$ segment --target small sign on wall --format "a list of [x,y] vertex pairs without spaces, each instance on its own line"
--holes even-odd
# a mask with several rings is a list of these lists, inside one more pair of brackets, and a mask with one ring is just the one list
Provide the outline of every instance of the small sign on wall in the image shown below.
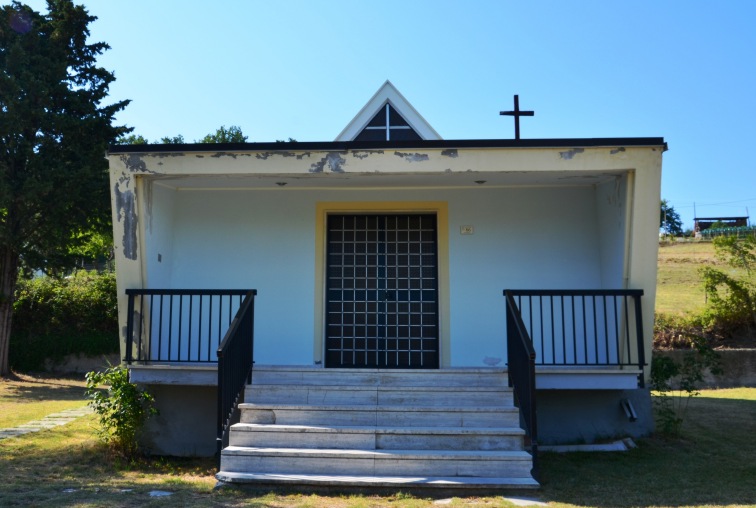
[[463,235],[470,235],[474,234],[474,226],[470,225],[464,225],[460,227],[460,234]]

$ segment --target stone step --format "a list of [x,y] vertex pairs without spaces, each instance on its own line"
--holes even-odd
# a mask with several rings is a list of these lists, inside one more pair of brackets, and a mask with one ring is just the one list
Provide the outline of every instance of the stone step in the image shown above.
[[415,386],[348,386],[326,385],[308,385],[302,386],[286,385],[252,384],[245,389],[245,403],[306,404],[323,404],[327,405],[348,404],[397,405],[449,406],[453,407],[490,405],[495,406],[513,406],[513,391],[507,387],[475,387]]
[[221,471],[215,475],[219,481],[230,483],[244,483],[264,485],[330,486],[340,487],[375,488],[394,488],[398,487],[411,488],[459,489],[536,489],[540,486],[533,478],[457,477],[399,476],[326,475],[322,474],[283,474],[245,473]]
[[455,408],[390,405],[383,406],[365,405],[299,405],[239,403],[242,423],[322,426],[359,426],[392,427],[519,427],[519,411],[513,407],[500,407],[492,406]]
[[314,385],[386,386],[454,386],[471,387],[475,386],[486,387],[508,387],[507,370],[500,368],[455,368],[419,370],[401,369],[364,369],[324,368],[316,366],[269,366],[255,365],[253,372],[253,384]]
[[309,474],[379,476],[491,477],[500,478],[529,478],[532,465],[532,457],[524,451],[462,451],[440,450],[387,450],[280,448],[260,448],[229,446],[222,451],[221,468],[222,472],[263,472],[269,474]]
[[229,438],[229,445],[243,447],[274,448],[287,447],[298,448],[365,449],[446,450],[522,450],[524,431],[519,428],[405,427],[349,427],[286,425],[271,425],[240,423],[232,426]]

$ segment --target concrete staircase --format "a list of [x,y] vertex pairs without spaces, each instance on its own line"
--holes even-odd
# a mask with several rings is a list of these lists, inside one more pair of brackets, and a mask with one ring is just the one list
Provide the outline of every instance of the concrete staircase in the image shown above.
[[241,422],[232,427],[228,447],[222,451],[220,472],[215,476],[225,482],[349,487],[460,488],[494,489],[499,488],[538,488],[538,483],[531,477],[532,457],[523,448],[524,433],[519,426],[519,414],[507,383],[506,370],[499,369],[392,370],[256,366],[241,409]]

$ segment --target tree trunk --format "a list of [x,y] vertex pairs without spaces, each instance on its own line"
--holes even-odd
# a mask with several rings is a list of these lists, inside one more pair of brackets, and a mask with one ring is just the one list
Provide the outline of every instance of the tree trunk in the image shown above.
[[18,277],[18,255],[10,248],[3,245],[0,249],[0,377],[6,377],[10,375],[9,362],[9,347],[11,331],[13,304],[15,296],[15,289]]

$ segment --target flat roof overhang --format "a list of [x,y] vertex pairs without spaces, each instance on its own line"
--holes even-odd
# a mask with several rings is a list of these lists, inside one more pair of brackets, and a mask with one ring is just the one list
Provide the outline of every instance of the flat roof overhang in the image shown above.
[[480,139],[444,140],[384,141],[313,142],[268,142],[207,144],[203,143],[169,144],[110,145],[109,154],[192,152],[302,151],[384,150],[389,149],[412,149],[519,148],[559,148],[628,147],[661,147],[665,151],[669,148],[663,137],[630,137],[626,138],[567,138],[545,139]]
[[[304,189],[392,189],[475,188],[545,186],[588,186],[613,181],[632,170],[638,161],[627,155],[632,151],[650,149],[644,157],[658,158],[667,146],[662,138],[590,138],[586,139],[504,140],[446,140],[387,142],[293,142],[269,143],[120,145],[110,147],[110,160],[120,160],[128,171],[164,187],[179,190]],[[224,165],[216,164],[223,158]]]

